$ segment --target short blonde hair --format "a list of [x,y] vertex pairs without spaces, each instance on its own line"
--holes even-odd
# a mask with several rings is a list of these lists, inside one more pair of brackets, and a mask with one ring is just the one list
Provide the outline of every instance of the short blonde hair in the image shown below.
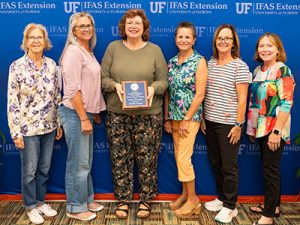
[[21,49],[26,53],[28,53],[28,36],[32,30],[37,29],[39,29],[43,34],[45,42],[45,45],[44,50],[48,50],[52,48],[52,45],[50,40],[48,36],[48,33],[45,27],[41,24],[29,23],[25,28],[23,32],[23,38],[21,46]]
[[256,51],[254,56],[254,60],[258,61],[259,62],[263,62],[263,60],[259,57],[258,50],[259,42],[263,39],[261,38],[267,37],[272,44],[278,49],[278,53],[276,59],[277,62],[285,62],[286,60],[286,53],[282,42],[280,38],[277,34],[269,32],[267,32],[261,36],[258,40],[256,44]]

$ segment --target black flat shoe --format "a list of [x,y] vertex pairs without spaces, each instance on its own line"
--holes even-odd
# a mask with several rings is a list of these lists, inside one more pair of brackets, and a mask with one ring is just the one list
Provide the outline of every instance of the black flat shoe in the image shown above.
[[[260,204],[257,206],[253,206],[249,207],[249,209],[251,212],[261,214],[262,213],[264,209],[262,205]],[[280,215],[280,211],[279,213],[275,213],[274,217],[279,217]],[[252,207],[256,208],[258,209],[253,209]]]

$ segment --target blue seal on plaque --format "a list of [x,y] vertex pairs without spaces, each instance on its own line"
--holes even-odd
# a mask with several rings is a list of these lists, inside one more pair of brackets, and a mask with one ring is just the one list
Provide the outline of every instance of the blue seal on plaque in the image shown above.
[[125,81],[123,82],[122,82],[124,94],[123,97],[123,109],[131,109],[144,108],[148,108],[147,91],[147,82],[145,81]]

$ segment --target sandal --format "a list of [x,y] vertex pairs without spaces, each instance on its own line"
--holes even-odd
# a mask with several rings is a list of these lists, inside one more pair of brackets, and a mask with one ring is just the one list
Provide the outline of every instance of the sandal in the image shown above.
[[[115,211],[114,213],[117,218],[122,219],[127,219],[128,216],[129,204],[128,202],[119,202],[116,208],[115,207]],[[124,214],[126,215],[121,215],[117,213],[119,211],[126,213]],[[127,209],[121,208],[123,206],[127,206]]]
[[[149,203],[148,202],[140,201],[139,204],[138,209],[136,213],[136,217],[140,219],[145,219],[149,217],[151,212],[151,208]],[[141,211],[145,211],[148,212],[144,215],[139,215],[140,210]],[[141,206],[147,207],[145,208],[141,208]]]
[[[249,207],[249,210],[254,213],[258,213],[261,214],[263,212],[264,208],[262,204],[257,205],[259,206],[253,206]],[[278,217],[280,216],[280,212],[277,213],[276,214],[275,212],[274,217]]]
[[187,199],[186,195],[182,195],[174,201],[169,204],[170,209],[172,210],[176,210],[182,207],[183,205],[187,200]]

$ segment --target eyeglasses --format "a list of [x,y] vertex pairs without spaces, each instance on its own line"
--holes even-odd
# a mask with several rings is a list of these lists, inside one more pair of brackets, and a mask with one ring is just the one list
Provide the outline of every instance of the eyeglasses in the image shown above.
[[36,41],[40,42],[44,40],[44,37],[42,36],[29,36],[27,37],[28,39],[29,40],[33,42]]
[[90,30],[93,29],[94,25],[90,24],[84,25],[86,24],[82,24],[74,27],[78,27],[81,31],[84,31],[86,29]]
[[126,25],[130,27],[136,26],[137,27],[142,26],[142,22],[136,22],[128,21],[130,22],[126,22]]
[[232,40],[234,39],[230,37],[217,37],[216,40],[216,42],[221,43],[223,41],[225,41],[223,42],[227,44]]

